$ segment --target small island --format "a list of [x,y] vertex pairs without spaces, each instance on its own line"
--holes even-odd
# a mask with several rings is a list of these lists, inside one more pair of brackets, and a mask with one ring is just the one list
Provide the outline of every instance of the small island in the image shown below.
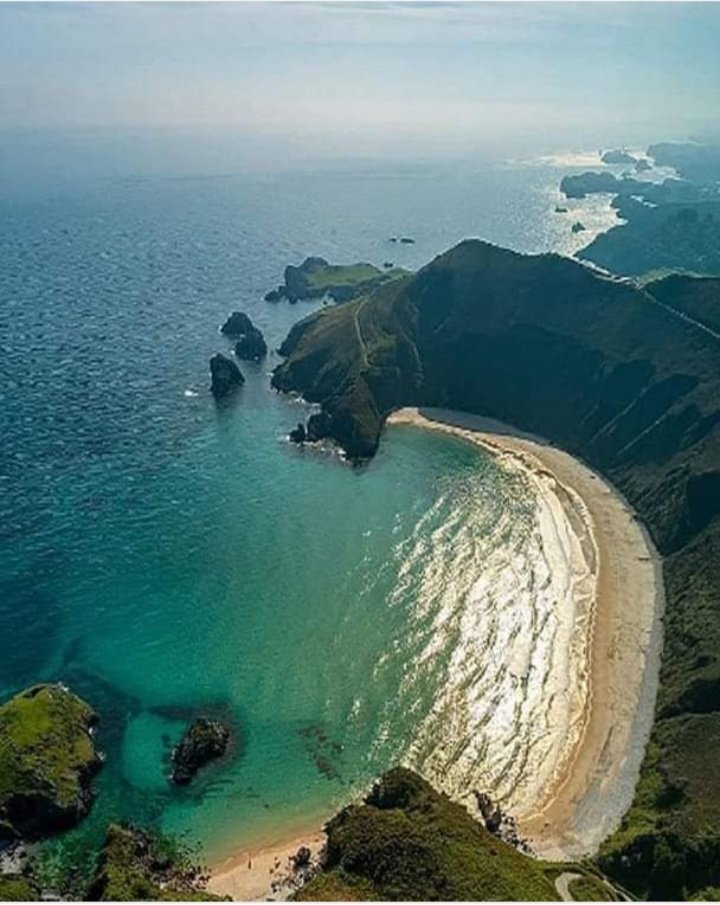
[[212,720],[205,718],[197,718],[187,730],[181,740],[172,752],[173,769],[170,780],[178,785],[185,785],[189,783],[200,769],[211,761],[219,758],[226,753],[230,740],[230,732],[225,726],[216,720]]

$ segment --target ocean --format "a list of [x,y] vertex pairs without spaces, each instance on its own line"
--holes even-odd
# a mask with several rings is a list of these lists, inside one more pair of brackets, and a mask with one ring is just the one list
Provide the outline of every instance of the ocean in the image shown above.
[[[247,382],[231,404],[217,406],[209,392],[208,357],[232,347],[217,330],[231,310],[247,311],[275,350],[293,323],[322,303],[266,303],[262,295],[281,281],[284,266],[318,254],[337,264],[362,260],[417,268],[461,239],[472,235],[525,252],[571,251],[614,221],[605,198],[570,203],[570,215],[554,214],[567,162],[482,160],[454,164],[367,161],[224,172],[140,167],[130,156],[107,173],[71,168],[57,184],[14,159],[11,177],[0,181],[0,307],[2,452],[0,462],[0,699],[38,681],[63,681],[92,704],[102,717],[96,738],[106,756],[91,817],[50,846],[67,863],[98,843],[109,820],[128,819],[181,836],[212,861],[247,843],[276,840],[325,817],[363,791],[377,774],[398,762],[439,762],[431,741],[442,732],[435,705],[456,674],[465,683],[473,670],[456,669],[457,627],[483,563],[527,543],[531,500],[518,477],[459,440],[406,425],[389,428],[373,463],[353,470],[336,454],[290,446],[285,435],[307,413],[303,402],[277,395],[268,384],[277,353],[260,364],[241,363]],[[231,758],[208,769],[186,790],[168,784],[169,754],[190,718],[216,714],[234,729]],[[481,665],[496,639],[465,653]],[[590,228],[580,239],[569,232],[578,217]],[[390,244],[389,236],[413,236],[413,245]]]

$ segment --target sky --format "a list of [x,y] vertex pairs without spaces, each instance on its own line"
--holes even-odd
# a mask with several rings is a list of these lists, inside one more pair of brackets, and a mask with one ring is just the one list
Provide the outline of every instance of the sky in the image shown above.
[[220,130],[342,145],[400,141],[440,147],[496,141],[600,140],[630,143],[668,138],[711,137],[720,103],[720,4],[710,3],[141,3],[0,3],[0,130],[169,129]]

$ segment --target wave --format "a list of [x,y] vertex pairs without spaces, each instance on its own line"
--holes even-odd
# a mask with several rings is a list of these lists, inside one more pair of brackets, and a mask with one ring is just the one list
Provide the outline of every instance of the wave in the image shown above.
[[594,594],[592,549],[582,531],[583,515],[572,508],[582,505],[579,499],[562,498],[551,474],[530,475],[513,466],[496,465],[499,475],[493,481],[486,472],[464,481],[463,490],[443,494],[418,523],[412,535],[395,552],[402,560],[398,582],[389,602],[392,606],[413,601],[413,631],[404,644],[416,652],[410,657],[400,693],[405,712],[421,711],[421,699],[430,682],[435,695],[403,759],[406,764],[424,774],[453,798],[470,803],[475,789],[488,791],[508,809],[519,812],[531,807],[566,758],[581,730],[582,703],[588,693],[586,625]]

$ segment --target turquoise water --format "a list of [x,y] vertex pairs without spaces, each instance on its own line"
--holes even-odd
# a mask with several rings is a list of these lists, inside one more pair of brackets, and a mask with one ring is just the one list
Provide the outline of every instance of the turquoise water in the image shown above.
[[[247,310],[276,348],[293,322],[315,306],[263,303],[262,294],[279,282],[285,264],[316,253],[337,261],[368,260],[417,267],[464,235],[478,235],[529,252],[557,246],[561,239],[549,215],[559,174],[553,167],[481,166],[450,173],[423,166],[193,178],[87,177],[56,191],[1,187],[0,284],[3,370],[0,523],[0,694],[4,697],[34,681],[61,679],[95,706],[102,718],[97,740],[107,755],[92,816],[55,845],[71,851],[96,843],[109,819],[131,818],[187,837],[211,859],[226,854],[243,841],[275,838],[327,815],[406,754],[446,678],[453,634],[429,650],[437,615],[427,574],[480,567],[465,554],[469,518],[478,537],[515,511],[522,525],[522,489],[483,454],[451,439],[406,426],[390,428],[372,465],[355,472],[333,454],[293,448],[283,438],[306,409],[270,391],[268,375],[278,356],[260,365],[243,364],[247,383],[233,404],[217,407],[208,393],[207,360],[214,351],[229,347],[216,330],[230,309]],[[183,791],[167,785],[168,754],[190,718],[215,713],[234,727],[233,755]],[[392,234],[415,235],[415,246],[388,246]]]

